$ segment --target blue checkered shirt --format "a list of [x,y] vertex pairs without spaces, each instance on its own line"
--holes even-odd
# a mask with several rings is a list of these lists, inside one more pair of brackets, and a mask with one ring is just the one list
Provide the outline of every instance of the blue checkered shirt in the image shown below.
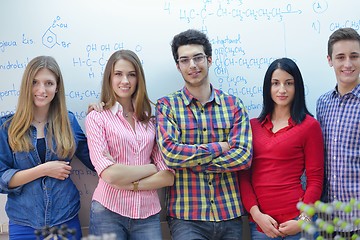
[[[325,177],[324,196],[323,201],[332,202],[337,200],[343,202],[349,202],[352,198],[360,200],[360,85],[357,85],[352,91],[342,96],[338,93],[337,88],[321,96],[317,102],[317,120],[320,122],[323,133],[325,146]],[[359,217],[360,211],[353,210],[349,215],[343,211],[335,212],[335,215],[348,222],[352,222],[355,216]],[[353,225],[351,229],[355,230]],[[359,225],[355,228],[359,229]]]

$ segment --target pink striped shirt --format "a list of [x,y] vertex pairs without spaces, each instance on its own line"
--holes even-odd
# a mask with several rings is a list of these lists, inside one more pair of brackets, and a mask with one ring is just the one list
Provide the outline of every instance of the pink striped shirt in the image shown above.
[[[129,165],[141,165],[153,163],[157,166],[158,170],[169,170],[163,160],[155,140],[155,123],[151,120],[148,125],[142,123],[135,119],[135,132],[122,114],[123,110],[120,104],[116,103],[112,108],[101,112],[91,111],[87,116],[85,124],[91,160],[99,176],[102,171],[113,164],[118,163]],[[116,189],[112,187],[100,178],[92,199],[97,201],[110,210],[126,217],[137,219],[143,219],[160,212],[161,208],[160,202],[158,197],[157,190],[141,191],[134,192],[134,191]],[[115,161],[114,162],[103,155],[108,151]]]

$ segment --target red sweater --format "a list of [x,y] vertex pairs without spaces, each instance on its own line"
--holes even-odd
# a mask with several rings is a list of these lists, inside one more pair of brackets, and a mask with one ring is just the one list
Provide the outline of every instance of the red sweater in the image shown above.
[[[253,134],[253,157],[251,169],[240,172],[240,186],[242,199],[245,209],[249,212],[252,206],[257,205],[262,213],[272,216],[279,224],[292,219],[300,214],[295,205],[300,201],[307,203],[313,203],[321,197],[324,171],[324,154],[322,133],[319,122],[308,114],[302,123],[297,125],[289,118],[289,125],[275,133],[271,131],[273,126],[269,116],[261,123],[256,119],[251,119],[251,123]],[[306,168],[307,184],[306,191],[303,191],[300,178]]]

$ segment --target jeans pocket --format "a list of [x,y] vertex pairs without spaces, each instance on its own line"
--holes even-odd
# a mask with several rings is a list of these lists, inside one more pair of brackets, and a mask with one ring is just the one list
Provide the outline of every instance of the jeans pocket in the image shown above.
[[103,212],[107,210],[103,205],[98,202],[93,200],[91,204],[91,211],[94,213],[99,213]]

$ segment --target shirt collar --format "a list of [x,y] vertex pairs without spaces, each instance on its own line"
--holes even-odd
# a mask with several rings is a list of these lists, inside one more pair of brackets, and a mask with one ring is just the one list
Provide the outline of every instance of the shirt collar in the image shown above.
[[[358,98],[360,98],[360,84],[359,84],[353,88],[350,92],[345,94],[345,95],[350,94],[356,96]],[[336,85],[331,94],[332,94],[332,97],[341,97],[338,91],[338,85]]]
[[[122,113],[124,111],[122,105],[118,102],[116,101],[114,105],[108,109],[113,113],[111,114],[115,115],[120,111]],[[135,107],[134,108],[135,110]]]
[[[270,131],[273,127],[273,124],[271,120],[271,116],[272,115],[268,114],[265,119],[261,122],[261,125],[266,128]],[[288,129],[293,127],[297,124],[292,120],[291,116],[288,120],[288,127],[285,128]]]
[[116,101],[114,105],[109,109],[111,111],[113,115],[116,115],[118,111],[119,111],[123,112],[123,108],[121,104],[120,103]]
[[[189,90],[185,87],[184,87],[181,92],[181,93],[183,96],[184,102],[187,107],[193,100],[197,101],[197,99],[193,96],[192,95]],[[211,93],[209,100],[208,99],[207,103],[210,102],[215,101],[219,106],[220,104],[220,99],[219,94],[215,90],[212,85],[210,83]]]

